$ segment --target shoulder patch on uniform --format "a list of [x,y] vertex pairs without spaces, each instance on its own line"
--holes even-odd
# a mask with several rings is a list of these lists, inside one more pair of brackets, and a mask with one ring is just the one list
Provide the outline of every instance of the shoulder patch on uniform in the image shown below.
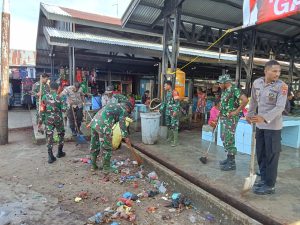
[[175,100],[180,99],[179,94],[177,90],[173,90],[172,95]]
[[177,90],[173,90],[173,93],[172,91],[173,96],[179,96],[179,94]]
[[288,89],[288,85],[284,83],[283,82],[281,89],[281,91],[283,95],[287,95]]
[[180,99],[178,91],[174,90],[173,89],[172,95],[174,99],[175,100],[176,100]]

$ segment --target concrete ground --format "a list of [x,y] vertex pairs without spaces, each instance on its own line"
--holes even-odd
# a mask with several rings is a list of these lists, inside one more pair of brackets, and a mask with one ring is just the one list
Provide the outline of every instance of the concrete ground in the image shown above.
[[29,110],[19,109],[13,109],[8,111],[8,126],[10,130],[15,129],[19,129],[31,127],[32,125],[31,115]]
[[225,154],[223,148],[213,144],[209,156],[208,163],[205,165],[200,162],[199,158],[208,147],[209,142],[201,140],[201,135],[199,130],[193,130],[180,132],[180,146],[173,148],[164,140],[159,140],[157,144],[153,145],[144,145],[142,142],[141,133],[136,133],[132,134],[133,142],[137,146],[158,156],[165,161],[176,165],[178,168],[187,172],[191,175],[216,187],[242,202],[270,216],[283,223],[295,222],[300,220],[300,156],[300,150],[283,146],[283,150],[280,157],[278,178],[276,188],[276,194],[267,196],[257,196],[250,191],[247,195],[241,197],[240,193],[244,184],[245,178],[249,176],[249,168],[250,156],[245,154],[237,154],[237,171],[223,172],[219,170],[219,160],[225,159]]
[[[15,113],[10,115],[18,115],[12,120],[17,129],[9,132],[9,144],[1,146],[0,156],[1,160],[0,167],[0,225],[5,225],[64,224],[86,224],[87,219],[97,212],[102,211],[107,207],[116,208],[117,199],[127,190],[137,194],[145,190],[153,190],[153,185],[145,179],[139,179],[134,182],[127,182],[121,185],[119,181],[121,174],[111,175],[110,180],[104,180],[101,171],[91,172],[89,164],[82,163],[79,159],[89,156],[88,145],[75,146],[74,142],[65,143],[64,151],[68,154],[51,165],[47,164],[47,153],[45,145],[35,145],[32,141],[32,128],[24,129],[22,118],[30,116],[28,110],[20,114]],[[247,218],[217,199],[212,198],[201,190],[194,195],[200,201],[192,200],[198,209],[174,210],[164,206],[171,203],[161,197],[165,196],[161,194],[153,198],[142,198],[140,202],[134,204],[133,209],[137,217],[135,224],[142,224],[146,225],[163,224],[177,225],[186,224],[220,224],[224,225],[239,224],[258,224],[257,222]],[[173,176],[161,175],[161,171],[167,172],[158,165],[154,168],[144,160],[144,169],[146,174],[154,169],[163,180],[167,189],[168,197],[175,191],[179,191],[185,195],[189,194],[190,190],[197,190],[191,185],[187,185],[181,178],[177,177],[181,185],[177,186]],[[112,159],[125,160],[132,156],[124,149],[119,151],[114,151]],[[82,191],[89,193],[87,198],[78,203],[74,202],[75,197]],[[131,175],[141,169],[131,164],[123,169],[129,169]],[[128,221],[116,219],[121,224],[134,224]],[[154,213],[148,213],[149,207],[154,209]],[[58,147],[54,146],[54,155]],[[236,223],[231,221],[244,221]]]
[[[79,159],[88,155],[88,146],[75,146],[75,142],[69,142],[65,144],[66,157],[58,159],[55,163],[48,165],[47,160],[46,146],[33,144],[31,138],[33,130],[26,129],[9,132],[9,144],[1,147],[0,156],[1,160],[0,167],[0,225],[51,225],[55,224],[70,225],[81,225],[86,224],[88,218],[109,207],[115,210],[118,199],[125,192],[129,191],[136,194],[150,190],[154,190],[153,184],[149,183],[146,178],[137,179],[135,183],[128,181],[120,185],[120,177],[125,174],[112,174],[109,180],[103,179],[102,171],[91,172],[89,164],[82,163]],[[141,198],[139,202],[134,203],[133,210],[137,217],[135,223],[122,219],[115,219],[119,224],[126,225],[132,224],[147,225],[163,224],[168,225],[186,225],[190,224],[207,225],[258,224],[254,221],[236,224],[237,218],[232,218],[234,214],[226,214],[230,211],[226,204],[218,203],[223,206],[223,212],[214,205],[207,205],[214,198],[200,201],[201,207],[197,205],[197,209],[175,210],[165,206],[170,204],[165,195],[160,194],[152,198]],[[168,180],[160,174],[157,167],[154,168],[158,171],[158,177],[166,181],[167,192],[169,197],[175,190],[187,195],[183,191],[186,187],[177,188],[171,175]],[[131,157],[127,150],[125,148],[113,152],[113,160],[126,160]],[[124,165],[121,169],[129,169],[129,175],[133,175],[141,169],[130,162],[128,166]],[[75,204],[74,199],[82,192],[87,192],[87,198]],[[154,170],[144,164],[145,175]],[[197,199],[192,198],[193,203],[200,199],[198,192]],[[56,155],[57,145],[53,149]],[[186,183],[181,181],[182,187]],[[103,224],[111,224],[111,221]],[[243,216],[237,216],[243,219]]]

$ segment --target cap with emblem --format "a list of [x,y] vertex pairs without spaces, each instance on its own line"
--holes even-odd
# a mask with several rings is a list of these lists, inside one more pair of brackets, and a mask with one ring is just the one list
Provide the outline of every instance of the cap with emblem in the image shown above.
[[112,93],[114,89],[113,86],[107,86],[105,93],[108,94]]
[[232,79],[229,74],[225,74],[220,76],[219,77],[219,78],[217,82],[218,83],[223,84],[229,82],[233,81],[232,80]]

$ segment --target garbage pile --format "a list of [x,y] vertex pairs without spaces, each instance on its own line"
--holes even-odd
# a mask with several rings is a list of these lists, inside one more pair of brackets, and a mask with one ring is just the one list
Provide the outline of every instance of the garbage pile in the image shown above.
[[[138,182],[142,180],[144,181],[148,181],[151,185],[153,187],[148,190],[144,190],[137,194],[131,192],[127,192],[123,193],[123,195],[116,199],[115,204],[113,207],[106,208],[104,211],[98,212],[94,215],[88,219],[88,224],[99,224],[110,223],[113,225],[119,224],[117,221],[125,220],[133,223],[136,221],[137,217],[134,207],[135,205],[140,203],[148,198],[154,198],[159,195],[164,195],[160,198],[168,202],[163,206],[167,207],[172,208],[174,212],[178,211],[179,212],[186,208],[192,208],[192,201],[185,197],[180,193],[174,193],[170,196],[167,192],[167,189],[165,183],[159,180],[157,175],[155,171],[150,172],[145,177],[145,172],[143,166],[138,167],[137,163],[128,159],[124,160],[113,160],[110,167],[114,168],[115,173],[119,175],[119,184],[123,184],[128,183],[132,184],[133,188],[138,188]],[[151,206],[146,209],[146,213],[154,213],[158,210],[158,206]],[[168,219],[168,216],[164,215],[164,219]],[[131,165],[133,167],[128,167]]]

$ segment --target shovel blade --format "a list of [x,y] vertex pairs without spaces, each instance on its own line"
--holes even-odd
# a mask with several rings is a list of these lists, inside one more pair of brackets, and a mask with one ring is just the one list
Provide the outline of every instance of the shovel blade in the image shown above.
[[250,174],[250,176],[246,178],[245,179],[244,187],[243,188],[242,193],[246,193],[247,192],[251,189],[252,189],[253,186],[255,182],[257,175],[255,174]]

